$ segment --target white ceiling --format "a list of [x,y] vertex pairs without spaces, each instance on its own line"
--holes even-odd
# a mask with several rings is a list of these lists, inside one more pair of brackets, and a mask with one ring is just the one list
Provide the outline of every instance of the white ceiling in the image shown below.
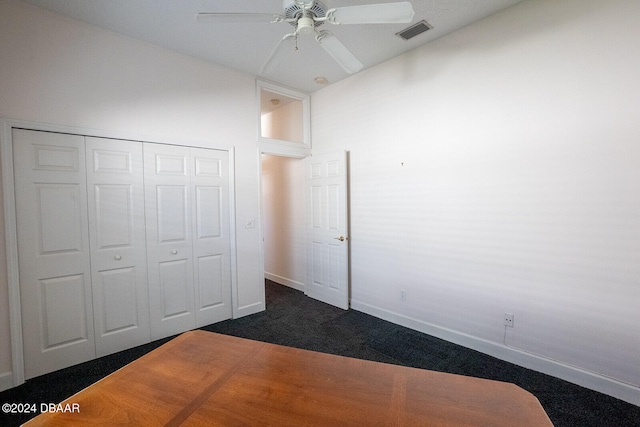
[[[274,74],[261,76],[259,70],[281,38],[294,28],[288,23],[257,23],[227,24],[197,23],[195,17],[198,12],[232,13],[234,12],[283,14],[283,0],[22,0],[27,2],[76,19],[246,73],[309,93],[324,87],[313,81],[315,77],[324,76],[330,85],[348,76],[316,42],[314,38],[300,36],[298,42],[299,50],[290,53]],[[412,22],[407,24],[337,25],[325,24],[328,30],[338,38],[362,63],[366,69],[472,23],[522,1],[518,0],[410,0],[416,13]],[[408,41],[401,39],[396,33],[421,20],[425,20],[434,28]],[[398,0],[320,0],[328,8],[377,3],[389,3]]]

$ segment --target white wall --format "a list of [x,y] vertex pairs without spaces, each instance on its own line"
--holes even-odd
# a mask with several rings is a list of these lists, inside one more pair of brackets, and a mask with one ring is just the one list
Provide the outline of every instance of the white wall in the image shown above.
[[[573,381],[640,405],[640,54],[639,2],[623,0],[530,0],[395,59],[330,86],[312,95],[313,150],[351,150],[351,205],[352,303],[353,307]],[[502,321],[504,312],[515,314],[515,327],[506,329]],[[406,301],[400,301],[400,289],[406,290]]]
[[305,219],[304,160],[277,156],[264,155],[262,162],[262,212],[264,243],[265,277],[278,283],[300,290],[304,290],[307,272],[306,268]]
[[[233,150],[235,154],[235,216],[238,227],[236,232],[238,296],[234,302],[237,315],[248,314],[264,309],[264,285],[260,257],[260,228],[244,228],[246,218],[259,219],[260,187],[256,119],[252,112],[256,111],[255,80],[250,76],[238,73],[50,13],[14,0],[0,0],[0,117],[90,129],[131,137],[142,135],[156,141],[188,144]],[[5,386],[11,372],[8,320],[7,282],[3,251],[0,252],[0,386]],[[4,248],[4,226],[0,230],[0,247]]]

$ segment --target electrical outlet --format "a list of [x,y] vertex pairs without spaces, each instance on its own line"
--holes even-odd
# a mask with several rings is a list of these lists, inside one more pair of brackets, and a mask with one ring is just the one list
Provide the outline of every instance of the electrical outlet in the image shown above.
[[514,325],[514,314],[510,313],[504,313],[504,325],[509,327],[513,327]]
[[400,298],[402,301],[406,301],[406,292],[403,288],[401,291],[400,289]]

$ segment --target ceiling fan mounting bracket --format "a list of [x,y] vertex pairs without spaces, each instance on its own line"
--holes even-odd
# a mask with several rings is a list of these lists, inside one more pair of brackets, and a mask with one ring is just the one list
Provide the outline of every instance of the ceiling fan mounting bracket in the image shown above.
[[[293,0],[293,3],[297,4],[299,7],[303,9],[312,7],[315,0]],[[283,0],[283,7],[286,8],[292,1],[290,0]]]

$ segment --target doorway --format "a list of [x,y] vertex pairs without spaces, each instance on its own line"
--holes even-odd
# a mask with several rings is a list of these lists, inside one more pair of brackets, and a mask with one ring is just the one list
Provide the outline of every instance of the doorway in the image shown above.
[[348,154],[344,151],[324,154],[302,159],[263,154],[261,159],[262,173],[262,216],[264,267],[265,278],[286,286],[301,290],[310,297],[344,309],[349,308],[349,235],[348,212]]
[[305,205],[305,181],[304,177],[305,165],[304,159],[263,154],[261,159],[262,165],[262,219],[264,258],[264,271],[265,279],[305,292],[305,284],[307,277],[307,267]]

